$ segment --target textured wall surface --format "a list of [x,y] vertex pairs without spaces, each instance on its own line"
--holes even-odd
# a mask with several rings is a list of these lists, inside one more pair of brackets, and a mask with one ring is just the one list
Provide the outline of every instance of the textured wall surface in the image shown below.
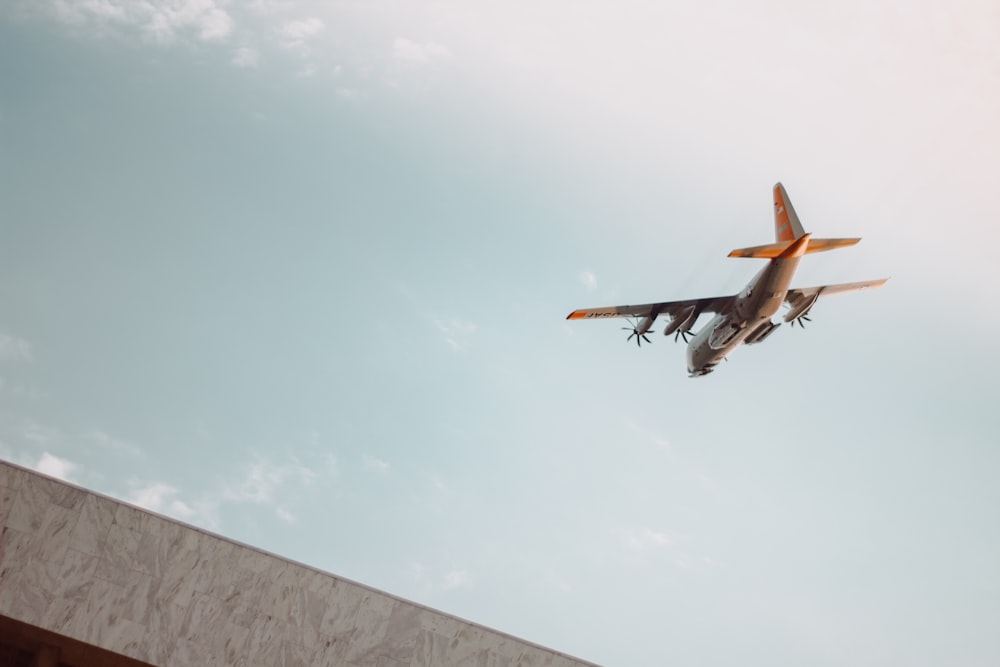
[[335,665],[349,667],[475,666],[480,667],[570,667],[587,663],[196,529],[7,463],[0,460],[0,615],[155,665],[186,666],[237,665],[242,667]]

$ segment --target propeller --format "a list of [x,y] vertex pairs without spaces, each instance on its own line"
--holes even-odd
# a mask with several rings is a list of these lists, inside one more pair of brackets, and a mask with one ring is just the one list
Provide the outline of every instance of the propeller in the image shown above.
[[793,327],[797,322],[800,327],[804,329],[804,321],[809,322],[813,321],[807,315],[803,315],[796,318],[791,322]]
[[675,334],[675,338],[674,339],[676,343],[679,338],[683,338],[684,342],[687,343],[688,341],[688,335],[694,335],[692,331],[688,330],[683,330],[679,329]]
[[646,333],[640,333],[638,319],[633,324],[632,320],[628,320],[631,326],[627,327],[622,327],[623,330],[632,331],[626,340],[629,341],[634,337],[636,338],[637,346],[641,348],[641,341],[644,340],[648,343],[652,342],[646,335]]

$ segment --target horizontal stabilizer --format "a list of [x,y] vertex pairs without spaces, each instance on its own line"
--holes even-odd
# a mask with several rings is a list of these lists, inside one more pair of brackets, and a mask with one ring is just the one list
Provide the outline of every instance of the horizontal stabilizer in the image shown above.
[[[796,241],[782,241],[770,244],[737,249],[730,252],[728,257],[753,258],[761,258],[772,259],[778,257]],[[804,254],[810,254],[855,245],[862,239],[859,238],[833,238],[825,239],[810,238]]]

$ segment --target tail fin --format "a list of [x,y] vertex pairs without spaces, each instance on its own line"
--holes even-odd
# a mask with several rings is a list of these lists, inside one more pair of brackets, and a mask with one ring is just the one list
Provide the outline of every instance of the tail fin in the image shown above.
[[793,241],[804,236],[804,231],[785,189],[779,181],[773,188],[773,196],[775,219],[776,242]]

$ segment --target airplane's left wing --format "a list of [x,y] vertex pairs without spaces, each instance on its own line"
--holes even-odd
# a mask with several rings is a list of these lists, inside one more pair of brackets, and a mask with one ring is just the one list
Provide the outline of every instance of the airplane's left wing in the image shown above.
[[820,297],[880,287],[887,282],[888,278],[879,279],[829,285],[825,285],[806,288],[795,288],[788,290],[785,301],[789,307],[789,311],[784,318],[784,322],[791,322],[807,315],[810,309]]
[[595,319],[633,317],[650,317],[654,319],[660,315],[668,315],[674,319],[681,315],[692,324],[703,312],[711,312],[720,313],[730,309],[734,296],[726,296],[635,305],[628,305],[576,310],[569,314],[566,319]]

